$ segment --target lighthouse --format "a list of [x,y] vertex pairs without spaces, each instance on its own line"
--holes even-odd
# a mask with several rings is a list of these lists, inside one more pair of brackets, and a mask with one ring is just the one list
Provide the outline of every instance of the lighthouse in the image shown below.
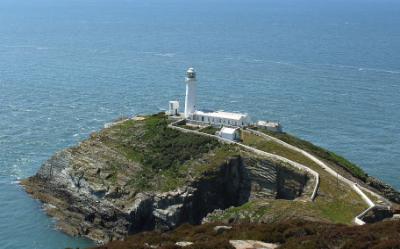
[[186,82],[186,89],[185,106],[185,110],[184,112],[185,118],[189,118],[190,114],[194,113],[195,112],[196,106],[196,90],[197,86],[196,79],[196,73],[194,69],[195,68],[189,68],[186,73],[185,84]]
[[[186,85],[185,107],[184,112],[185,123],[189,125],[201,126],[202,125],[218,127],[231,127],[229,128],[245,127],[253,124],[249,115],[245,113],[230,112],[226,112],[222,110],[218,111],[206,110],[199,109],[196,105],[196,98],[197,88],[196,73],[194,68],[189,68],[186,73],[185,81]],[[179,102],[175,100],[169,102],[169,111],[166,111],[167,115],[172,116],[170,118],[181,119],[182,117],[178,110],[179,108]],[[236,133],[231,133],[235,130],[229,130],[231,136],[236,135]],[[269,126],[273,125],[277,125],[268,123]]]

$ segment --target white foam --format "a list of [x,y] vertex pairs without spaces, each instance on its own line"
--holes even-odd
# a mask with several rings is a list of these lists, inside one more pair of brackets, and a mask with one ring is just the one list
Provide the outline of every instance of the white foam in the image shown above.
[[173,53],[157,53],[154,55],[158,56],[165,57],[173,57],[176,55]]

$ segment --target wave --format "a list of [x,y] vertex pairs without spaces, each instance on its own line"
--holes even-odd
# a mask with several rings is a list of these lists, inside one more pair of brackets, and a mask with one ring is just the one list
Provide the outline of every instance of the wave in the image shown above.
[[175,55],[175,53],[157,53],[154,55],[158,56],[165,57],[174,57]]
[[381,69],[373,68],[360,68],[363,70],[368,71],[372,71],[385,73],[396,74],[400,74],[400,71],[394,70]]
[[252,60],[247,60],[247,62],[253,62],[257,63],[262,62],[275,64],[287,66],[300,68],[304,69],[313,70],[313,68],[305,67],[303,66],[329,67],[338,68],[342,68],[356,70],[361,72],[364,71],[368,71],[381,73],[396,74],[400,74],[400,70],[391,69],[379,68],[366,67],[349,65],[336,64],[322,63],[312,63],[300,62],[280,61],[270,60],[254,59],[250,59]]
[[337,68],[342,68],[360,71],[360,72],[365,71],[369,71],[383,73],[396,74],[400,74],[400,71],[398,70],[388,69],[376,68],[357,66],[349,65],[337,64],[333,64],[325,63],[327,64],[321,63],[305,63],[303,64],[314,66],[323,66]]
[[18,49],[28,49],[43,50],[47,50],[51,49],[50,47],[42,46],[26,45],[2,45],[1,47],[5,48]]

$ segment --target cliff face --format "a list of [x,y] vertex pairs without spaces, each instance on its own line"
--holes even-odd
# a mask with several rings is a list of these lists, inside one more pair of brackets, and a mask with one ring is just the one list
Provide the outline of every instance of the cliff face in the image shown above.
[[[238,163],[231,162],[232,168],[222,167],[220,171],[203,181],[194,183],[176,190],[163,193],[144,192],[136,194],[130,201],[124,197],[113,195],[113,199],[119,199],[119,205],[112,203],[110,196],[91,188],[85,176],[79,177],[70,167],[71,154],[66,151],[59,153],[42,166],[37,175],[25,182],[27,190],[35,196],[50,205],[46,206],[49,214],[58,218],[60,228],[72,235],[86,235],[91,238],[99,240],[109,240],[121,238],[127,234],[143,230],[148,230],[156,228],[167,229],[185,221],[198,222],[201,218],[202,213],[206,212],[214,206],[223,207],[237,202],[240,183],[238,176]],[[222,198],[220,193],[212,191],[215,189],[222,190],[226,188],[233,189],[226,198]],[[208,199],[209,205],[199,205],[200,201]],[[123,205],[121,205],[122,199],[126,199]],[[225,181],[229,178],[233,181]]]
[[[199,224],[206,215],[215,210],[242,205],[250,199],[265,198],[270,199],[281,198],[290,200],[300,198],[312,189],[312,185],[306,175],[294,171],[275,162],[253,156],[232,146],[222,145],[214,141],[200,141],[202,145],[208,147],[189,157],[163,155],[156,157],[148,152],[163,153],[162,142],[167,141],[157,136],[168,136],[181,142],[169,146],[184,144],[186,151],[191,150],[190,146],[199,137],[189,137],[190,144],[186,145],[187,134],[167,130],[163,124],[160,128],[163,133],[150,135],[148,125],[163,121],[163,117],[157,117],[146,121],[137,121],[129,124],[125,123],[120,127],[109,128],[84,141],[78,146],[61,151],[44,163],[36,175],[22,182],[28,192],[45,203],[45,209],[49,215],[56,217],[60,228],[67,233],[73,235],[83,235],[95,240],[106,241],[123,238],[127,235],[145,230],[167,230],[184,223]],[[150,157],[140,157],[139,150]],[[179,161],[167,158],[184,158]],[[132,140],[127,140],[125,136],[130,136]],[[159,159],[166,158],[167,163]],[[159,130],[152,129],[152,133]],[[121,137],[121,132],[125,132]]]
[[[266,161],[257,161],[253,159],[240,157],[230,158],[215,171],[207,172],[203,177],[175,190],[166,192],[149,192],[137,193],[134,198],[130,199],[121,198],[118,203],[125,199],[122,209],[111,202],[109,198],[118,199],[116,195],[102,194],[90,187],[90,183],[85,180],[85,176],[79,177],[71,168],[71,155],[67,150],[57,154],[42,166],[37,175],[24,182],[27,191],[47,204],[46,211],[57,218],[59,227],[70,235],[83,235],[96,240],[106,241],[122,238],[129,234],[145,230],[167,230],[183,223],[199,224],[206,215],[214,210],[242,205],[251,198],[282,198],[293,199],[300,196],[307,182],[307,177],[298,173],[287,170]],[[263,166],[263,170],[275,172],[266,179],[260,172],[260,167],[256,171],[257,165],[249,165],[256,162]]]

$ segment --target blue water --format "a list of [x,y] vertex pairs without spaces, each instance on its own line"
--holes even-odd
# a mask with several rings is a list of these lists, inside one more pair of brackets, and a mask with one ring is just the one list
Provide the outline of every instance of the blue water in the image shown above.
[[184,86],[183,80],[185,69],[192,65],[197,69],[199,81],[198,106],[205,108],[247,112],[255,119],[269,119],[281,121],[287,131],[341,154],[358,164],[366,171],[400,189],[400,1],[393,0],[200,0],[0,0],[0,248],[33,248],[48,249],[91,245],[90,241],[69,237],[54,229],[54,222],[43,213],[40,203],[27,196],[18,184],[18,180],[34,174],[43,162],[55,152],[80,141],[109,121],[121,115],[156,112],[167,107],[167,101],[177,98],[183,102]]

